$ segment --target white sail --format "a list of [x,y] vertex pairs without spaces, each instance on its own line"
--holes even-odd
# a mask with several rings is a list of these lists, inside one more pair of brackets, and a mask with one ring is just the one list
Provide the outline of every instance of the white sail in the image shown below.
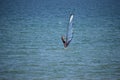
[[71,41],[73,36],[73,26],[72,28],[73,21],[73,17],[75,16],[71,15],[70,17],[69,24],[67,28],[66,41],[67,43]]

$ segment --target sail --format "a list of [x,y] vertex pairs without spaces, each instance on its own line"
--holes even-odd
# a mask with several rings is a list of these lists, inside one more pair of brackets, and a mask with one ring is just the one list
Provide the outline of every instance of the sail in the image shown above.
[[70,16],[69,24],[67,28],[66,41],[68,43],[72,40],[73,34],[73,26],[72,28],[73,20],[73,15]]

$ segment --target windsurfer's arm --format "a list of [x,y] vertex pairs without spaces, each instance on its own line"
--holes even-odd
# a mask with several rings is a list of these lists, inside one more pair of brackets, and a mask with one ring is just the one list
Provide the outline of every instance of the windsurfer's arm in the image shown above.
[[67,42],[66,46],[68,46],[72,39],[71,40]]

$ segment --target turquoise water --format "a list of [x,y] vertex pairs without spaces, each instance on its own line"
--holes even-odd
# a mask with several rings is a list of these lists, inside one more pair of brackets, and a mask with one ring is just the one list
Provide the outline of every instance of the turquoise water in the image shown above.
[[[74,0],[69,0],[64,1],[64,0],[59,1],[59,0],[53,1],[55,0],[48,1],[46,0],[42,1],[38,0],[34,1],[30,0],[20,1],[14,0],[14,2],[10,2],[9,0],[4,0],[6,1],[1,1],[0,16],[0,80],[119,80],[120,78],[120,20],[119,3],[114,0],[108,0],[110,1],[104,0],[99,1],[91,0],[93,1],[86,0],[82,1]],[[71,13],[74,13],[74,25],[73,23],[74,31],[74,35],[73,39],[67,49],[64,48],[61,39],[60,39],[63,34],[64,36],[66,32],[66,28],[68,24],[69,17]]]

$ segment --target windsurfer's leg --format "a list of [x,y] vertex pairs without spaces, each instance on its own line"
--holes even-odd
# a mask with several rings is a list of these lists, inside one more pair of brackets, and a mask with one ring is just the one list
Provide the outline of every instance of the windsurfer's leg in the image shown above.
[[64,44],[65,42],[65,41],[62,35],[61,39]]
[[67,45],[66,41],[65,41],[63,36],[62,35],[61,39],[64,45],[64,47],[67,47]]

